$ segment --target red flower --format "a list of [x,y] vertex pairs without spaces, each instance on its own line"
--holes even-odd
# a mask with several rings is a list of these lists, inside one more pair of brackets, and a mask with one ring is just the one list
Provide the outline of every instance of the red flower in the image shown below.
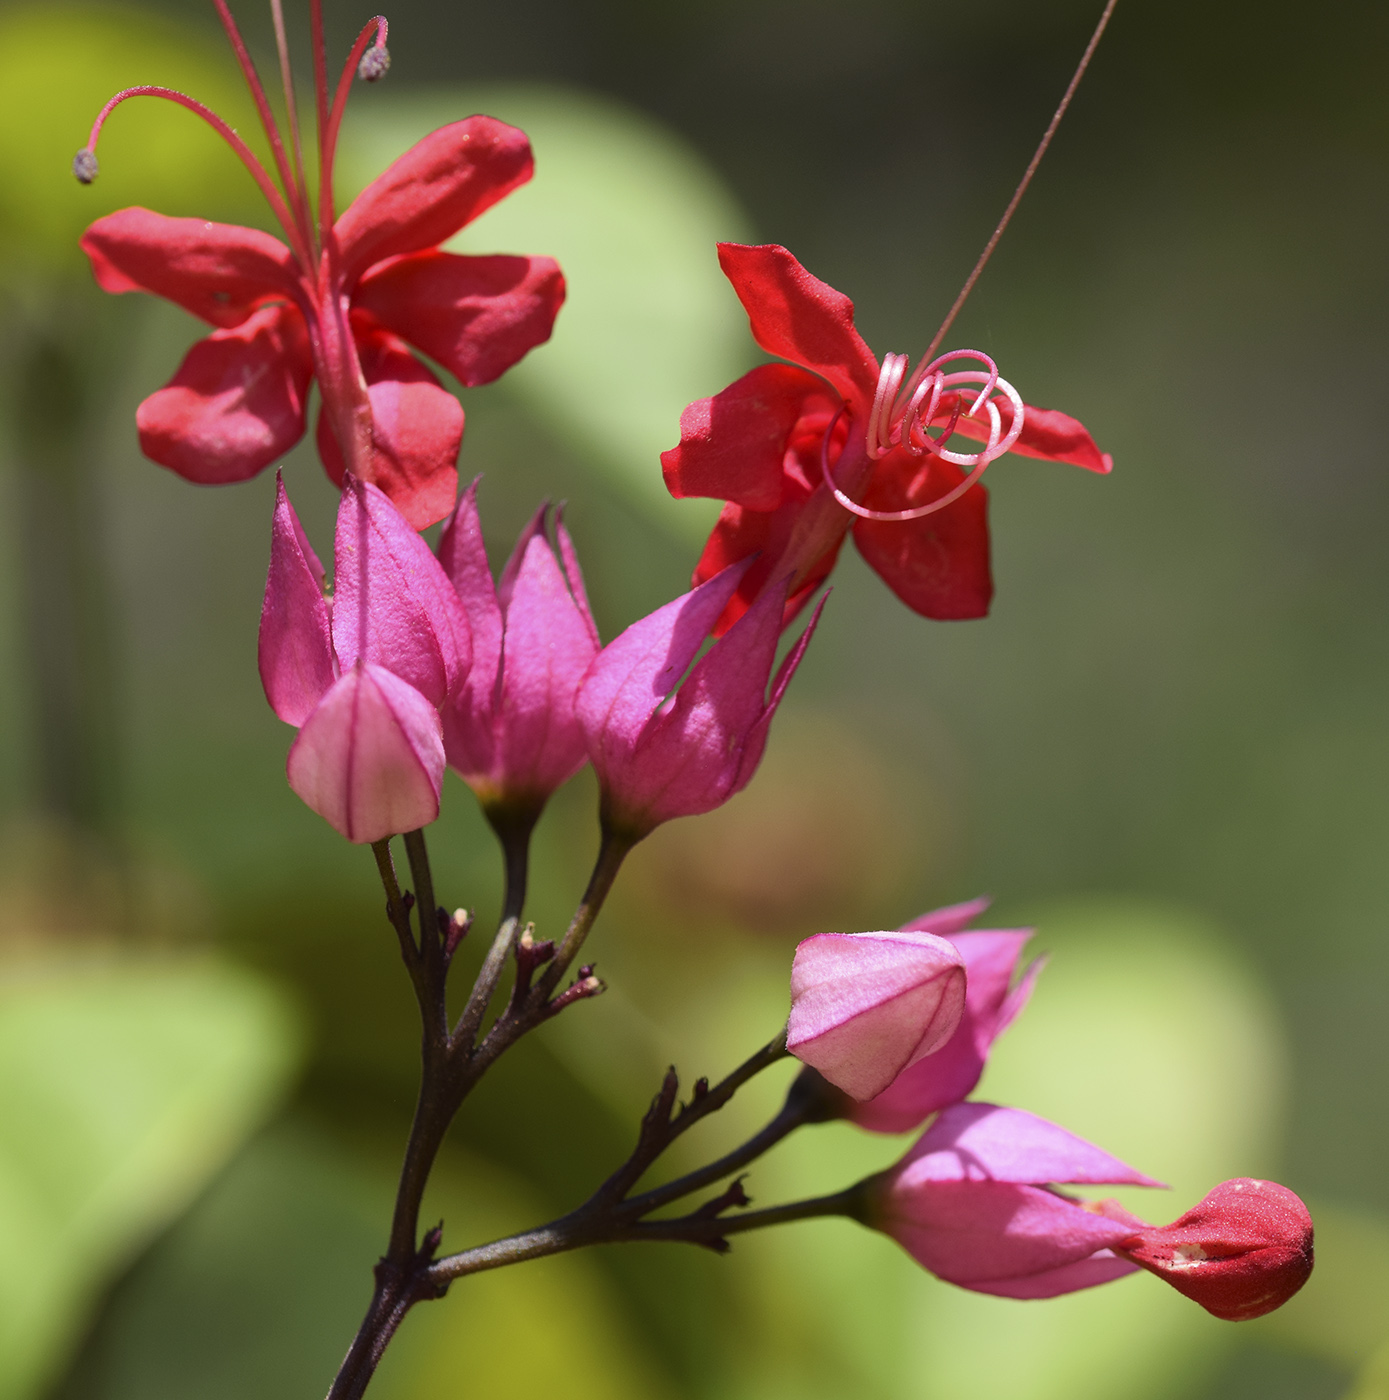
[[[408,346],[422,350],[470,387],[492,381],[549,335],[565,292],[559,265],[545,257],[454,255],[436,246],[532,176],[533,160],[525,133],[487,116],[476,116],[442,127],[404,154],[335,220],[331,164],[353,72],[372,80],[386,71],[385,20],[374,19],[361,33],[329,109],[323,62],[316,62],[321,194],[315,219],[297,150],[297,118],[290,112],[296,152],[293,167],[231,16],[219,0],[217,6],[262,114],[279,178],[280,189],[238,137],[207,109],[170,89],[132,88],[107,103],[73,169],[85,183],[96,175],[95,142],[108,112],[128,96],[151,95],[177,101],[210,123],[235,148],[259,183],[287,236],[287,244],[261,231],[128,208],[95,222],[81,239],[99,284],[110,293],[140,290],[163,296],[218,328],[191,349],[170,383],[143,402],[136,416],[144,454],[193,482],[220,483],[249,479],[287,451],[305,434],[308,384],[316,378],[323,399],[315,437],[326,471],[341,486],[345,470],[380,487],[412,525],[421,529],[451,511],[457,490],[456,460],[464,424],[463,409]],[[322,54],[319,4],[313,4],[314,42]]]
[[[1007,450],[1107,473],[1113,465],[1080,423],[1062,412],[1026,407],[985,355],[961,350],[922,365],[906,380],[906,356],[888,355],[881,366],[854,327],[851,300],[808,273],[784,247],[722,244],[719,261],[749,315],[753,336],[764,350],[792,362],[761,365],[715,396],[690,405],[681,418],[681,444],[661,456],[667,487],[675,497],[706,496],[728,501],[693,574],[700,583],[733,563],[759,553],[719,625],[726,630],[770,581],[792,576],[788,621],[828,576],[849,529],[863,557],[910,608],[930,618],[951,619],[983,616],[992,600],[986,491],[976,482],[989,462]],[[946,447],[953,433],[984,442],[981,452],[962,454]],[[945,366],[962,359],[976,360],[983,368],[948,371]]]

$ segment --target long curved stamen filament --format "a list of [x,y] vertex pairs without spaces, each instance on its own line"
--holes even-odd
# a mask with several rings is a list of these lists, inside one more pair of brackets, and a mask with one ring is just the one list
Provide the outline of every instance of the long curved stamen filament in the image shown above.
[[302,182],[296,183],[290,168],[283,141],[266,93],[253,60],[225,0],[214,0],[219,18],[257,109],[287,201],[293,207],[303,246],[310,251],[310,255],[302,259],[306,273],[312,268],[312,227]]
[[335,214],[332,197],[333,169],[336,147],[345,110],[354,78],[362,75],[359,70],[374,35],[373,51],[387,54],[386,63],[390,61],[386,47],[388,23],[385,17],[377,15],[364,26],[351,50],[336,88],[328,123],[322,179],[328,192],[327,217],[331,224]]
[[195,99],[174,89],[158,86],[139,86],[126,89],[114,95],[99,112],[92,126],[87,143],[79,155],[89,154],[94,160],[97,143],[106,120],[116,107],[132,97],[153,97],[170,101],[185,108],[201,118],[228,144],[254,179],[279,222],[302,268],[307,272],[313,265],[313,259],[304,244],[292,214],[265,168],[239,135],[222,119]]
[[330,175],[333,156],[328,145],[329,111],[325,41],[321,0],[310,0],[311,39],[319,168],[318,214],[319,236],[325,250],[329,246],[334,215],[334,206]]
[[1038,168],[1072,100],[1117,4],[1117,0],[1108,0],[1071,80],[1039,144],[1001,218],[955,301],[923,355],[923,360],[930,360],[935,354],[973,289],[1009,223]]
[[307,183],[304,170],[302,144],[282,0],[270,0],[286,115],[294,164],[295,184],[300,197],[296,202],[296,209],[307,224],[307,231],[312,234],[312,221],[307,218]]
[[[829,463],[829,449],[834,430],[845,409],[841,407],[827,428],[821,444],[821,470],[824,481],[841,507],[861,518],[886,523],[901,523],[919,519],[944,509],[965,494],[978,481],[991,462],[1009,450],[1022,432],[1026,410],[1014,386],[1000,377],[989,360],[988,371],[957,371],[946,375],[937,368],[915,390],[906,415],[893,430],[897,446],[904,446],[916,456],[935,455],[958,466],[970,467],[969,475],[948,492],[923,506],[896,511],[876,511],[856,503],[835,485]],[[976,417],[982,406],[989,418],[989,437],[984,447],[977,453],[957,453],[942,446],[954,432],[964,407],[962,393],[940,437],[932,437],[927,430],[938,410],[945,389],[964,384],[980,384],[984,386],[963,416]],[[899,382],[906,363],[906,356],[889,356],[885,359],[870,426],[880,428],[886,423],[879,403],[889,399],[888,386]],[[994,399],[985,397],[997,391],[1005,395],[1012,409],[1012,420],[1006,433],[1002,429],[1002,416]],[[881,457],[885,452],[878,450],[870,437],[869,455]],[[930,392],[930,401],[921,408],[921,397]],[[937,365],[957,356],[953,354],[942,358]]]

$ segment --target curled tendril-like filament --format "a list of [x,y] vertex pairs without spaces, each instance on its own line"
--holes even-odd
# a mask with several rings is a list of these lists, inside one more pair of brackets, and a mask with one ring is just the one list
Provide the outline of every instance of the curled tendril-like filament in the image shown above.
[[[821,445],[821,468],[824,479],[840,506],[863,519],[892,523],[917,520],[951,505],[975,484],[991,462],[1009,450],[1022,432],[1026,410],[1016,389],[999,375],[995,362],[980,351],[964,350],[948,353],[922,365],[904,384],[909,357],[890,353],[885,356],[867,428],[867,451],[875,461],[900,446],[915,456],[933,455],[970,470],[966,478],[944,495],[921,506],[898,511],[875,511],[856,503],[836,486],[829,467],[829,446],[843,408],[828,427]],[[979,452],[959,453],[945,447],[962,417],[979,417],[981,410],[988,415],[988,440]],[[965,384],[982,386],[967,409],[960,392],[949,419],[937,436],[929,432],[947,390]],[[1002,394],[1012,407],[1012,420],[1005,434],[994,394]],[[985,369],[945,372],[944,366],[960,359],[976,359]]]

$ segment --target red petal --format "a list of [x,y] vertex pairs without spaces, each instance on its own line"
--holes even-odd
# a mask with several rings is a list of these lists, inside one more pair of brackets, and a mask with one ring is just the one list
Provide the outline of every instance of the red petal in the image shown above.
[[126,208],[94,222],[79,240],[91,261],[97,283],[108,292],[147,291],[164,297],[212,324],[227,327],[240,324],[265,297],[293,297],[298,285],[297,266],[289,249],[277,239],[259,230],[189,218],[171,218],[139,207]]
[[[445,517],[453,508],[457,491],[456,463],[464,426],[464,413],[458,402],[395,335],[365,328],[354,321],[353,329],[372,408],[375,448],[373,468],[368,478],[389,497],[397,509],[417,531]],[[320,411],[316,434],[318,451],[330,478],[341,486],[344,476],[344,463],[338,443],[325,415]]]
[[[978,618],[987,614],[993,591],[990,567],[986,490],[977,484],[951,505],[915,521],[888,523],[859,519],[854,526],[854,538],[862,556],[906,605],[924,616],[940,620]],[[863,504],[871,509],[892,511],[923,505],[947,493],[965,478],[959,468],[936,457],[917,458],[898,450],[879,461]]]
[[768,364],[756,368],[717,395],[689,405],[681,415],[681,444],[660,455],[667,488],[677,498],[700,496],[731,501],[755,511],[771,511],[780,506],[783,498],[784,458],[791,435],[812,396],[822,410],[828,400],[819,377],[788,365]]
[[219,330],[192,347],[171,382],[141,403],[135,418],[144,455],[190,480],[205,484],[235,482],[255,475],[295,444],[304,433],[306,400],[312,369],[305,324],[296,309],[282,305],[263,308],[236,328]]
[[[753,511],[732,503],[726,506],[711,533],[692,577],[695,584],[702,583],[732,564],[759,553],[712,630],[714,636],[721,636],[745,613],[768,582],[773,568],[781,557],[804,503],[803,497],[773,512]],[[816,562],[805,581],[787,600],[781,626],[788,626],[833,569],[842,543],[842,536]]]
[[353,299],[354,306],[372,313],[380,323],[441,363],[465,385],[474,386],[494,381],[530,350],[548,339],[565,294],[564,279],[557,263],[546,257],[498,256],[474,257],[430,251],[391,260],[376,267],[363,279]]
[[480,114],[446,126],[420,140],[365,189],[337,221],[336,228],[345,280],[349,287],[370,265],[393,255],[420,251],[439,244],[531,177],[534,166],[529,143],[523,131]]
[[[1079,421],[1062,412],[1025,405],[1024,424],[1020,437],[1010,450],[1020,455],[1076,465],[1101,474],[1109,474],[1113,469],[1111,454],[1101,452],[1091,435]],[[956,432],[971,440],[988,441],[988,422],[962,416],[956,423]],[[934,418],[935,423],[945,423],[953,415],[958,395],[945,394]],[[1013,416],[1012,405],[1000,398],[997,402],[1004,433],[1011,428]]]
[[719,244],[720,264],[748,313],[754,338],[764,350],[809,369],[828,380],[857,414],[866,416],[875,396],[879,365],[853,325],[853,304],[847,297],[808,273],[789,251],[778,245]]

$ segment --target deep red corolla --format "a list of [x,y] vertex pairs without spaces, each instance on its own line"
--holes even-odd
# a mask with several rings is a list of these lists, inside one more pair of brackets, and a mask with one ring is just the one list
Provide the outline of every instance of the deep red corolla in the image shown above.
[[[86,183],[96,175],[95,144],[103,121],[128,96],[158,96],[187,106],[228,140],[256,179],[287,236],[287,243],[259,230],[127,208],[95,222],[81,239],[100,285],[109,292],[146,291],[168,298],[218,329],[193,346],[170,383],[141,403],[136,419],[144,454],[195,483],[223,483],[251,478],[286,452],[305,434],[308,385],[316,378],[322,395],[316,442],[328,475],[341,486],[344,470],[383,489],[410,524],[422,529],[453,509],[464,410],[405,342],[424,352],[469,386],[491,382],[549,335],[565,293],[560,267],[546,257],[454,255],[437,246],[532,176],[533,160],[525,133],[488,116],[472,116],[439,129],[408,150],[337,218],[332,197],[332,159],[352,76],[374,79],[386,70],[385,20],[372,20],[360,37],[330,105],[321,61],[315,65],[321,187],[315,212],[296,148],[293,167],[230,14],[217,4],[267,128],[280,188],[230,128],[200,104],[170,89],[138,88],[117,95],[101,113],[73,169]],[[315,43],[321,53],[321,16],[313,4]]]
[[[1108,473],[1113,465],[1078,421],[1057,411],[1025,406],[984,354],[962,350],[922,364],[909,380],[905,356],[888,355],[881,366],[854,327],[852,301],[810,274],[784,247],[722,244],[719,261],[749,315],[753,336],[764,350],[791,362],[760,365],[714,397],[690,405],[681,418],[681,444],[662,455],[666,484],[676,497],[705,496],[727,501],[694,573],[700,583],[733,563],[759,553],[719,625],[726,630],[770,581],[793,576],[788,621],[830,573],[849,529],[863,557],[908,606],[929,618],[954,619],[984,616],[992,596],[985,488],[975,483],[989,462],[1006,450]],[[964,455],[945,446],[955,432],[986,444],[980,452]],[[981,368],[950,371],[947,366],[959,360],[975,360]]]

